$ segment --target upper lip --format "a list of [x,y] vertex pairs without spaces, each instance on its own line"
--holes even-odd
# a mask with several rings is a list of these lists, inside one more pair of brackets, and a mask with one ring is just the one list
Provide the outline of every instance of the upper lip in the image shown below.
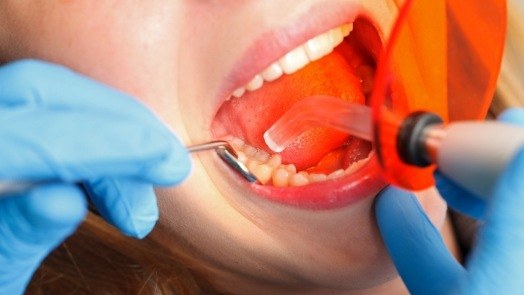
[[307,12],[296,19],[286,26],[272,29],[261,34],[247,49],[241,56],[232,71],[227,76],[214,101],[213,116],[221,105],[236,88],[247,83],[252,78],[273,62],[309,39],[328,30],[346,23],[352,23],[361,10],[353,4],[331,3],[317,3],[309,8]]

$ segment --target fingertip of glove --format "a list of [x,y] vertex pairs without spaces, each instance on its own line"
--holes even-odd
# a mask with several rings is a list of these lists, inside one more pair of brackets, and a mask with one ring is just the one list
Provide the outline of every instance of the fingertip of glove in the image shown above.
[[450,194],[449,190],[451,189],[452,190],[456,188],[456,186],[452,184],[448,178],[440,173],[437,169],[433,174],[433,175],[435,182],[435,186],[443,197],[445,198]]
[[435,182],[435,186],[439,187],[438,186],[444,183],[446,183],[447,179],[439,170],[435,170],[433,173],[433,175]]
[[[509,194],[513,195],[518,194],[524,194],[524,184],[522,180],[522,175],[524,175],[524,148],[521,148],[515,155],[513,160],[506,169],[504,173],[506,177],[502,176],[502,184],[499,189],[503,191],[502,194]],[[510,193],[506,193],[509,189]]]
[[471,195],[471,194],[455,184],[455,183],[437,170],[434,173],[435,185],[438,190],[443,198],[448,202],[453,201],[449,198],[456,198],[456,195],[466,197]]
[[182,147],[177,147],[173,152],[169,154],[162,165],[156,166],[153,170],[149,171],[149,175],[155,180],[155,184],[164,186],[175,185],[180,183],[186,179],[189,175],[192,168],[192,164],[189,153]]
[[403,203],[408,202],[414,202],[418,204],[414,196],[411,192],[390,186],[389,186],[384,189],[377,195],[376,202],[377,209],[380,210],[389,208],[392,206],[403,206]]
[[154,195],[155,200],[148,204],[144,204],[143,208],[135,208],[134,210],[130,208],[132,212],[128,212],[128,218],[125,218],[117,220],[113,220],[115,224],[124,235],[139,239],[146,237],[153,229],[157,222],[159,217],[158,207],[156,203],[156,198]]
[[34,227],[50,228],[75,227],[83,220],[87,213],[87,206],[85,198],[82,192],[78,187],[71,185],[50,185],[37,188],[29,192],[26,199],[18,203],[20,209],[25,215],[28,222]]
[[158,219],[159,215],[155,192],[151,184],[131,179],[100,179],[86,183],[86,189],[91,199],[103,217],[110,223],[119,229],[124,235],[136,238],[143,238],[152,230]]
[[113,223],[124,235],[136,238],[141,239],[148,235],[153,229],[159,217],[159,210],[156,201],[156,197],[152,189],[149,195],[143,194],[137,197],[142,199],[142,201],[136,201],[132,203],[127,203],[127,209],[125,214],[121,214],[119,217],[113,216]]
[[523,146],[516,154],[515,159],[512,165],[516,171],[517,170],[520,173],[524,172],[524,148]]
[[524,124],[524,108],[512,108],[503,112],[498,116],[498,120],[505,122],[521,124]]
[[413,220],[418,220],[417,222],[432,224],[426,215],[422,207],[413,193],[408,191],[392,187],[386,187],[377,197],[375,207],[376,216],[380,229],[387,231],[395,231],[397,226],[401,225],[409,229],[410,225]]
[[142,239],[146,237],[153,229],[158,219],[158,215],[154,216],[154,215],[145,216],[143,215],[133,221],[133,226],[125,226],[120,227],[121,232],[125,235],[133,238]]

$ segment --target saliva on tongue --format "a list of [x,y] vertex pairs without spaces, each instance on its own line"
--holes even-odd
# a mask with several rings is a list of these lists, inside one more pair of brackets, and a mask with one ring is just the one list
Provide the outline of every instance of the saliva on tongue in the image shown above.
[[[216,118],[231,135],[244,139],[248,144],[272,153],[263,138],[264,132],[284,114],[292,106],[303,98],[314,95],[325,95],[334,96],[352,103],[365,104],[366,99],[362,90],[361,80],[356,74],[355,68],[359,65],[359,61],[348,59],[348,47],[342,46],[337,47],[334,52],[310,64],[291,75],[284,75],[276,81],[264,84],[262,88],[252,92],[247,92],[242,98],[233,98],[224,104],[219,111]],[[338,169],[346,169],[351,163],[367,157],[371,148],[370,143],[341,132],[324,128],[314,128],[305,132],[285,149],[280,153],[283,164],[294,164],[299,171],[305,170],[311,173],[319,173],[328,174]]]

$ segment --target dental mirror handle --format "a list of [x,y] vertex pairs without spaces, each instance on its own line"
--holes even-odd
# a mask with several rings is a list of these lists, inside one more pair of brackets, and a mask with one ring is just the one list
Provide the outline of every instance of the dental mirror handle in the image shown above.
[[[198,144],[187,146],[186,147],[189,153],[194,153],[198,152],[215,150],[222,159],[233,168],[249,182],[254,183],[258,181],[257,177],[246,168],[245,165],[238,160],[238,155],[231,145],[226,141],[212,141],[201,144]],[[10,180],[0,180],[0,197],[14,194],[24,192],[39,186],[57,182],[57,181],[48,180],[38,181],[28,181],[22,180],[18,181]]]
[[[0,197],[12,195],[28,191],[35,188],[40,186],[59,182],[59,180],[43,180],[39,181],[25,180],[0,180]],[[196,152],[214,149],[215,147],[221,145],[214,142],[204,144],[191,146],[187,147],[189,152]]]
[[[524,127],[494,121],[470,122],[455,122],[444,125],[433,122],[422,128],[413,138],[418,137],[418,141],[420,156],[436,164],[440,171],[459,185],[483,199],[488,199],[499,176],[513,159],[518,151],[524,147]],[[427,116],[427,112],[419,117]],[[402,151],[398,151],[402,158]],[[399,136],[403,133],[401,128]]]

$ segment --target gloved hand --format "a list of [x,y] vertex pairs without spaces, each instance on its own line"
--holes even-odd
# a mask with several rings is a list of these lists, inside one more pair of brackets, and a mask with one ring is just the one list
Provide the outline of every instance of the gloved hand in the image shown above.
[[86,214],[86,202],[83,191],[75,183],[82,182],[89,193],[90,199],[105,218],[127,235],[140,238],[149,233],[158,218],[158,211],[152,185],[175,185],[188,175],[191,164],[186,150],[167,128],[145,107],[127,95],[59,66],[32,60],[11,63],[0,67],[0,180],[52,180],[51,184],[45,185],[24,193],[0,197],[0,294],[18,294],[23,292],[33,273],[45,256],[75,230]]
[[[464,191],[440,174],[437,175],[437,187],[450,206],[462,212],[484,220],[476,245],[468,259],[465,267],[461,266],[447,250],[438,231],[432,224],[413,195],[407,192],[389,187],[381,193],[376,202],[376,215],[381,234],[400,275],[412,294],[524,294],[524,268],[522,264],[524,257],[524,148],[516,156],[501,176],[489,201],[485,203]],[[514,109],[503,114],[499,119],[510,123],[524,125],[524,109]]]

